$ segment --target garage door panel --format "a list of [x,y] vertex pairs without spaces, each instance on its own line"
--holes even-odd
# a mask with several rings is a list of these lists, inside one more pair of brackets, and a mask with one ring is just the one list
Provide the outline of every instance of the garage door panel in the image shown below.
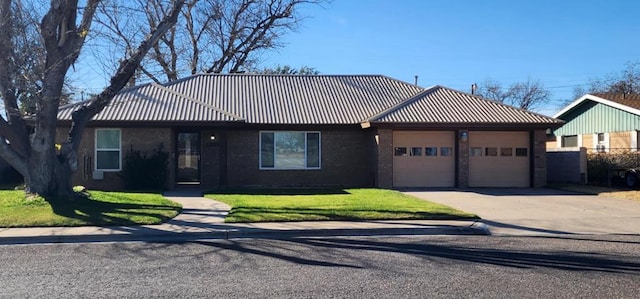
[[[453,151],[455,134],[450,131],[394,131],[394,153],[396,148],[406,148],[406,155],[393,157],[393,181],[395,187],[451,187],[455,185],[455,164]],[[412,148],[416,148],[415,153],[420,155],[413,155]],[[443,156],[444,151],[447,155]]]
[[469,185],[472,187],[530,187],[530,168],[529,157],[530,153],[529,144],[529,133],[525,131],[514,132],[486,131],[471,131],[469,135],[470,156],[469,157]]

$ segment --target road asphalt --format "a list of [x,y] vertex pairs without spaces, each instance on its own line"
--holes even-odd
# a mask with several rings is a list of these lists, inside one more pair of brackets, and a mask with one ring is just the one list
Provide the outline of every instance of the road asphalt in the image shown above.
[[342,221],[277,222],[269,223],[224,223],[224,218],[231,208],[223,203],[202,197],[199,192],[165,192],[165,197],[182,205],[183,209],[179,215],[163,224],[155,225],[97,227],[99,226],[62,227],[0,228],[0,245],[17,244],[95,242],[154,241],[176,242],[200,239],[265,238],[313,237],[318,236],[360,236],[383,235],[485,235],[489,233],[481,222],[473,220],[460,221],[428,220]]

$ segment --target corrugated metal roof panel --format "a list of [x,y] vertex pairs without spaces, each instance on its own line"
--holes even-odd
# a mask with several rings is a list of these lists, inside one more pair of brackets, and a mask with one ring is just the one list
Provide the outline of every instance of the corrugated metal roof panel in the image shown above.
[[[145,121],[149,122],[178,121],[224,122],[235,121],[258,124],[357,124],[369,119],[376,122],[419,123],[456,123],[461,122],[506,123],[552,123],[556,120],[442,87],[435,87],[425,91],[423,88],[380,75],[302,75],[224,74],[201,74],[168,83],[164,85],[149,84],[125,90],[119,93],[103,111],[95,116],[92,120],[113,121]],[[67,120],[71,118],[71,113],[87,102],[61,107],[58,118]]]
[[370,122],[397,123],[492,123],[496,124],[505,123],[524,123],[529,124],[550,123],[558,123],[558,120],[528,111],[519,109],[493,101],[439,86],[434,86],[415,97],[371,118]]
[[273,75],[241,74],[239,75],[200,75],[170,83],[166,87],[184,95],[201,100],[230,113],[240,115],[249,123],[292,124],[355,124],[378,112],[394,105],[421,92],[422,88],[386,77],[374,75],[346,75],[342,76],[320,75],[313,76],[295,75]]

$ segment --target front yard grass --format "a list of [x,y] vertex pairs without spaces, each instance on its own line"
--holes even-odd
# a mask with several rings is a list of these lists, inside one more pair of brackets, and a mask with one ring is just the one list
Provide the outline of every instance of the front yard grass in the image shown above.
[[0,227],[38,227],[61,226],[80,226],[95,225],[100,226],[158,224],[174,217],[181,211],[181,205],[166,199],[159,194],[149,193],[134,193],[91,191],[89,199],[79,199],[71,201],[61,200],[46,200],[41,197],[26,198],[23,190],[0,190]]
[[381,220],[404,219],[433,219],[444,220],[477,219],[476,215],[463,212],[447,206],[415,198],[397,191],[381,189],[285,189],[253,190],[246,190],[222,191],[205,195],[206,197],[229,204],[233,208],[224,220],[229,223],[248,222],[318,221],[325,220]]

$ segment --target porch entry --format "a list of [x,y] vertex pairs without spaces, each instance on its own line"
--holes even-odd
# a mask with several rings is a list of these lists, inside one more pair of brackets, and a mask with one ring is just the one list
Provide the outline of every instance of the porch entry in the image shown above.
[[197,132],[177,132],[177,145],[176,158],[177,164],[176,179],[176,183],[181,184],[199,184],[201,179],[200,170],[200,154],[201,150],[200,141],[200,134]]

